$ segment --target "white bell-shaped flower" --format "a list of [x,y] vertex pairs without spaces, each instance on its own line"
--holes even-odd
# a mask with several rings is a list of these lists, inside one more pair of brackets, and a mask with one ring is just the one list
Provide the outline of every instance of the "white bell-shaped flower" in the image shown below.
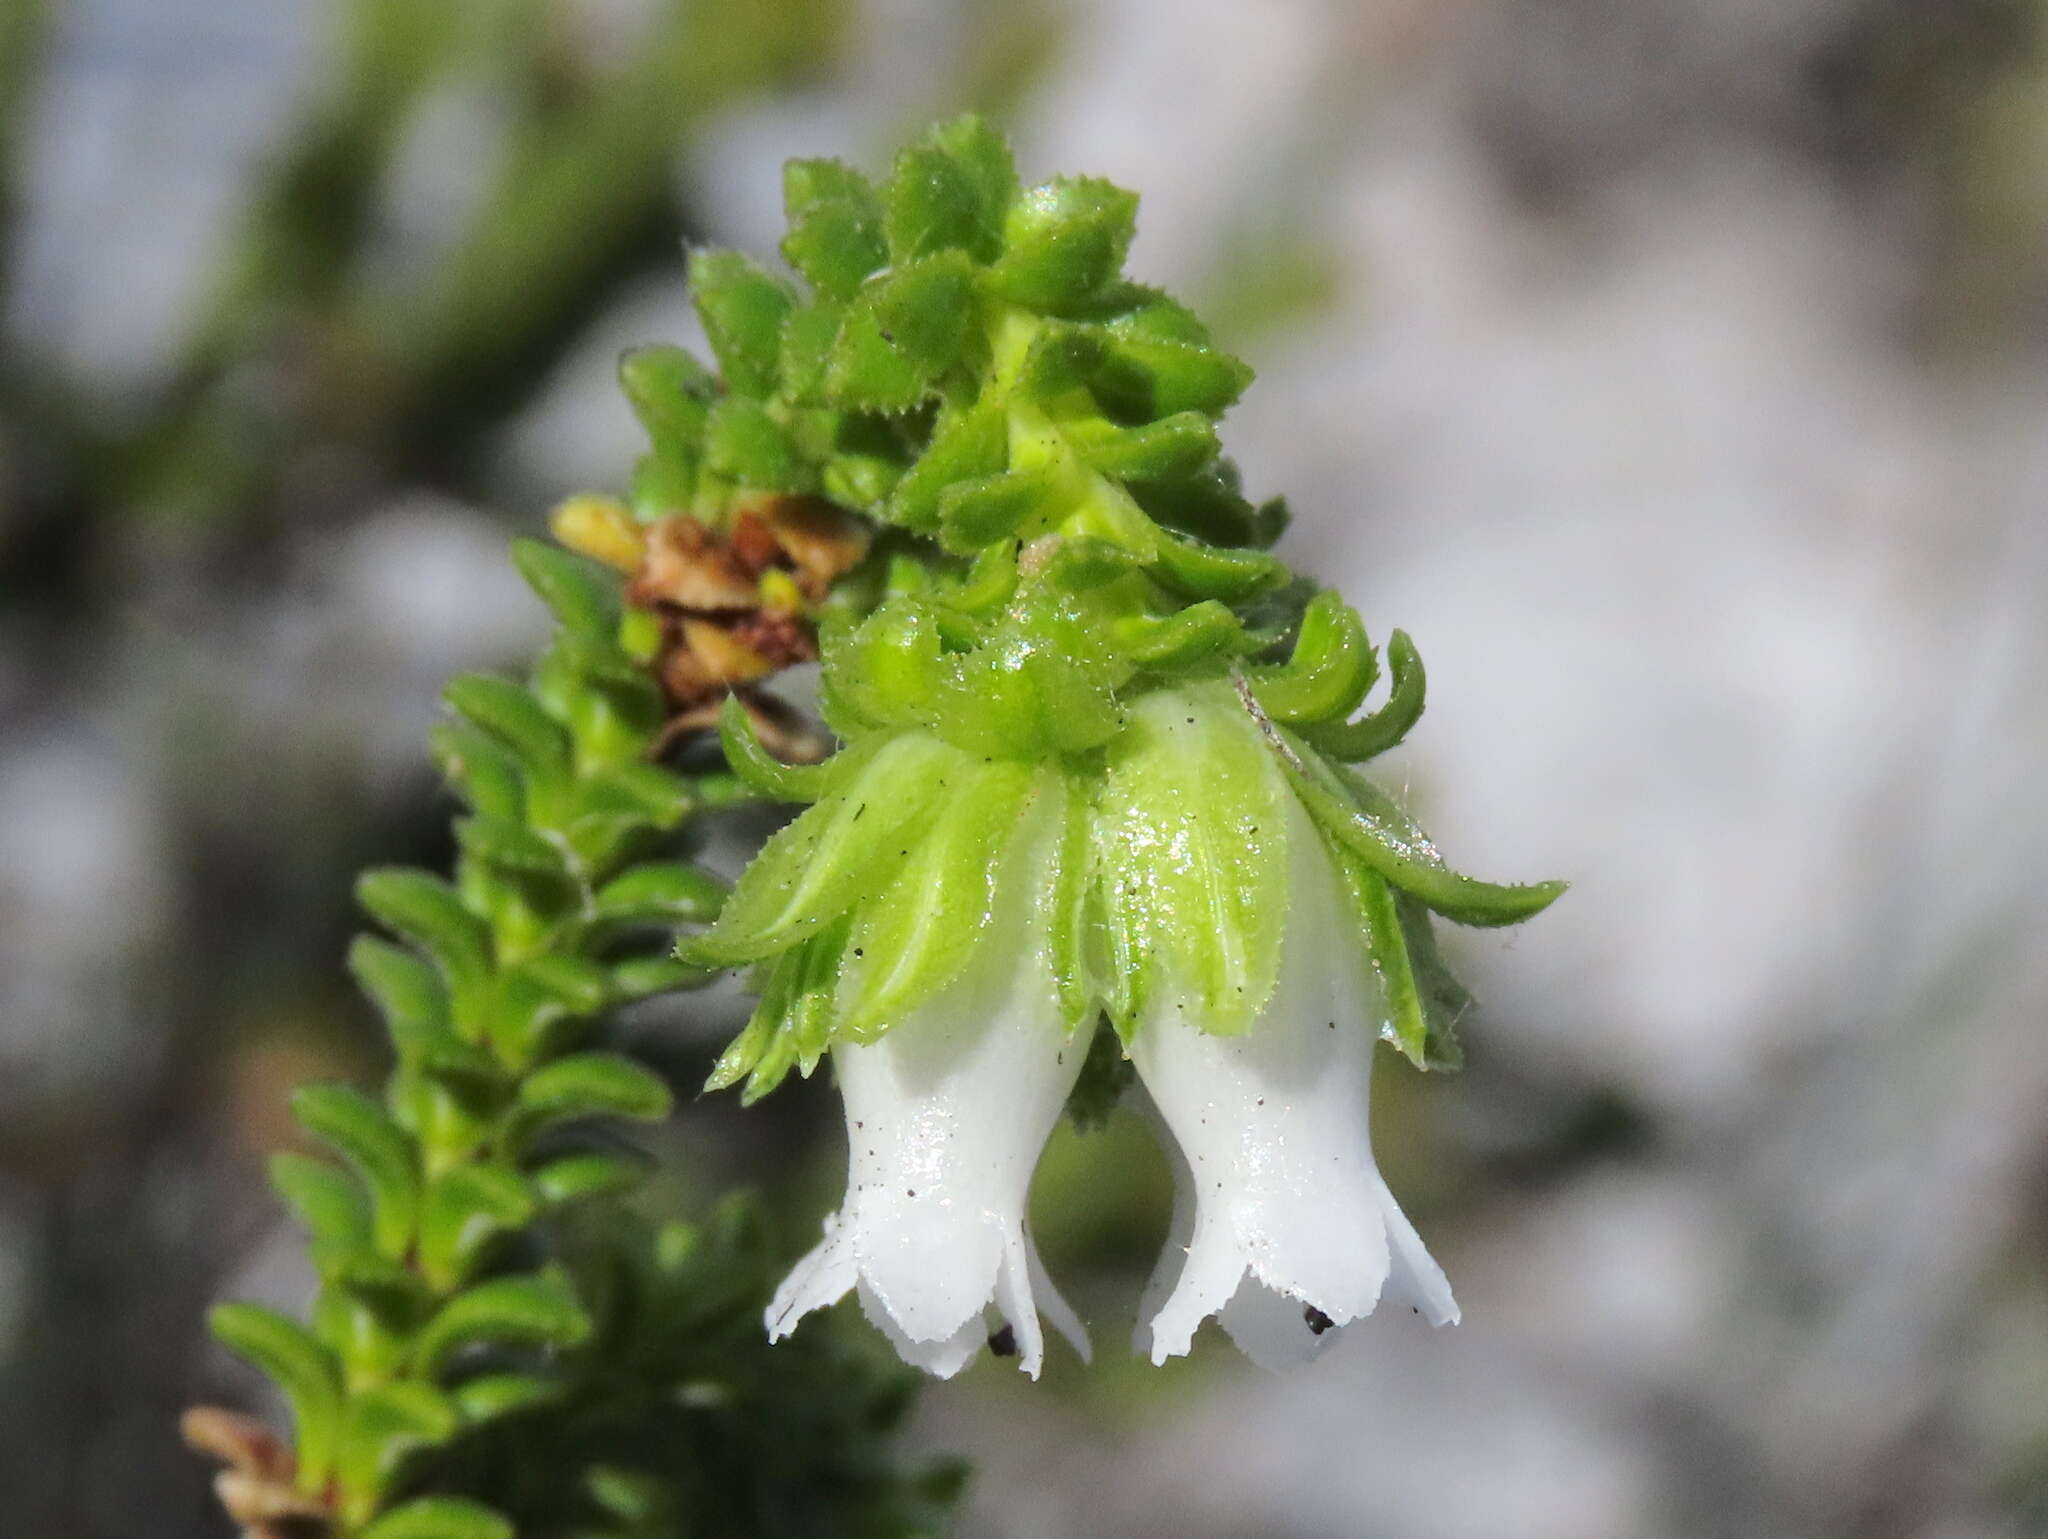
[[[1017,1355],[1022,1370],[1037,1378],[1045,1355],[1040,1310],[1086,1359],[1085,1329],[1045,1275],[1026,1221],[1032,1172],[1086,1057],[1087,1041],[1063,1030],[1045,924],[1033,910],[1035,849],[1025,848],[1003,882],[982,943],[962,976],[915,1007],[870,1044],[842,1044],[833,1050],[849,1133],[849,1185],[842,1209],[826,1221],[826,1238],[793,1268],[765,1313],[771,1338],[785,1337],[803,1316],[857,1290],[865,1312],[911,1364],[944,1378],[956,1374],[986,1342]],[[991,1305],[1003,1323],[990,1327]]]
[[1368,1102],[1378,985],[1356,942],[1355,919],[1316,829],[1297,805],[1287,815],[1290,890],[1278,978],[1269,1002],[1247,1032],[1212,1035],[1185,1001],[1165,992],[1151,1001],[1129,1050],[1163,1126],[1179,1179],[1173,1233],[1143,1302],[1136,1344],[1157,1363],[1186,1352],[1201,1321],[1215,1315],[1244,1352],[1263,1366],[1278,1367],[1310,1359],[1333,1341],[1339,1327],[1372,1311],[1382,1297],[1408,1305],[1436,1325],[1459,1318],[1449,1286],[1377,1171],[1368,1137]]

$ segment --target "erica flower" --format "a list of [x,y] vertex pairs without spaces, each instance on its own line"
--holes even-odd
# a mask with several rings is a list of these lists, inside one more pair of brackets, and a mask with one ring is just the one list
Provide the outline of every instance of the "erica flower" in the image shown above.
[[[870,1043],[848,1042],[835,1051],[848,1125],[849,1175],[845,1205],[827,1222],[825,1239],[792,1271],[767,1310],[769,1333],[779,1340],[807,1313],[857,1290],[863,1309],[910,1363],[950,1378],[992,1338],[1035,1378],[1043,1360],[1040,1308],[1085,1358],[1089,1353],[1085,1330],[1043,1273],[1024,1215],[1032,1171],[1081,1067],[1086,1050],[1062,1029],[1042,898],[1033,880],[1049,828],[1044,805],[1024,814],[1018,846],[1006,855],[985,922],[1005,935],[1005,945],[980,945],[958,978],[934,992]],[[1064,787],[1036,787],[1038,799],[1059,800]],[[1002,1322],[993,1338],[984,1317],[992,1305]]]
[[1346,713],[1372,681],[1355,616],[1326,596],[1308,607],[1290,661],[1245,667],[1184,621],[1103,624],[1087,607],[1134,565],[1086,544],[1013,566],[1001,585],[980,578],[971,604],[942,592],[892,600],[827,646],[824,700],[846,747],[828,764],[800,771],[768,761],[737,710],[726,713],[728,756],[767,790],[815,803],[749,867],[714,928],[685,946],[700,963],[756,963],[761,1005],[712,1078],[757,1095],[834,1053],[849,1126],[847,1200],[767,1311],[772,1334],[852,1290],[909,1362],[950,1375],[991,1339],[1035,1374],[1043,1357],[1039,1310],[1082,1348],[1081,1327],[1042,1273],[1024,1220],[1031,1170],[1104,1020],[1137,1070],[1183,1176],[1176,1231],[1148,1296],[1139,1341],[1157,1360],[1186,1350],[1200,1321],[1213,1315],[1261,1363],[1305,1358],[1387,1293],[1439,1323],[1457,1317],[1448,1287],[1376,1172],[1366,1124],[1371,1051],[1384,1038],[1421,1063],[1447,1062],[1462,994],[1435,961],[1429,909],[1474,923],[1505,923],[1544,906],[1557,888],[1501,888],[1452,874],[1420,831],[1333,757],[1418,707],[1419,669],[1397,639],[1394,699],[1376,720],[1318,729],[1317,714]]

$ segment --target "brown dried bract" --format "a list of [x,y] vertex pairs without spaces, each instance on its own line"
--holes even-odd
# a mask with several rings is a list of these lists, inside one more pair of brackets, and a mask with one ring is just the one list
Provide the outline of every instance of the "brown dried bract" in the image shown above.
[[868,539],[862,526],[829,503],[814,498],[766,494],[740,507],[727,530],[717,531],[688,516],[676,515],[647,527],[642,563],[625,584],[626,601],[662,618],[662,642],[654,667],[672,712],[669,736],[715,722],[715,705],[725,695],[817,655],[815,630],[804,608],[823,600],[833,583],[864,556]]
[[333,1529],[333,1513],[323,1502],[296,1489],[296,1463],[288,1443],[264,1423],[219,1407],[194,1407],[184,1413],[179,1427],[187,1445],[228,1465],[215,1479],[215,1491],[232,1521],[240,1526],[245,1539],[326,1539]]

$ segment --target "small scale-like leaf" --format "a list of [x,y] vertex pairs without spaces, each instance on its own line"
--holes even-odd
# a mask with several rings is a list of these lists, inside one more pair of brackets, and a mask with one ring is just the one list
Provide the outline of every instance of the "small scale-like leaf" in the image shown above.
[[897,484],[887,511],[892,522],[926,532],[937,527],[941,496],[951,484],[1001,473],[1007,462],[1008,426],[1001,402],[986,401],[940,425],[919,459]]
[[985,262],[995,255],[1000,243],[1004,208],[1015,182],[1006,187],[1002,178],[1008,155],[992,133],[955,124],[951,134],[936,133],[900,154],[883,194],[887,242],[894,262],[903,263],[946,250],[959,250]]
[[426,1275],[437,1287],[451,1287],[465,1278],[494,1234],[523,1227],[536,1211],[534,1195],[518,1175],[497,1165],[460,1165],[429,1182],[422,1202],[418,1254]]
[[616,583],[592,562],[544,541],[523,538],[513,541],[513,559],[522,576],[566,629],[580,634],[605,635],[615,625],[620,606]]
[[1153,571],[1161,583],[1184,597],[1213,599],[1230,603],[1244,603],[1286,585],[1290,575],[1285,564],[1264,552],[1232,547],[1217,547],[1168,535],[1160,543]]
[[815,474],[802,458],[787,429],[758,401],[742,396],[726,396],[711,410],[705,436],[705,464],[709,471],[741,485],[772,490],[801,491],[811,487]]
[[501,873],[525,879],[567,887],[572,879],[562,850],[548,839],[517,822],[479,816],[458,820],[454,831],[464,855],[497,868]]
[[594,1116],[610,1116],[649,1121],[660,1120],[670,1112],[673,1097],[666,1083],[640,1063],[617,1054],[593,1052],[557,1059],[526,1079],[520,1086],[514,1118],[515,1134],[523,1140],[559,1123]]
[[344,1406],[336,1469],[344,1516],[360,1517],[370,1512],[409,1457],[447,1442],[461,1430],[462,1419],[454,1404],[443,1393],[424,1383],[403,1380],[370,1386],[351,1395]]
[[378,1102],[351,1087],[336,1085],[308,1085],[296,1092],[292,1100],[293,1112],[310,1133],[334,1149],[357,1171],[370,1193],[373,1207],[373,1231],[378,1251],[392,1260],[404,1256],[410,1244],[416,1219],[420,1178],[418,1152],[413,1140]]
[[1152,481],[1194,475],[1215,460],[1221,448],[1211,419],[1195,411],[1183,411],[1137,427],[1121,427],[1100,416],[1063,422],[1062,429],[1083,460],[1098,472],[1125,480]]
[[774,390],[781,329],[794,300],[787,287],[749,258],[737,252],[699,249],[689,255],[689,280],[695,303],[730,393],[762,398]]
[[849,296],[867,275],[888,261],[881,201],[866,177],[837,160],[796,160],[786,161],[783,173],[784,204],[790,230],[780,246],[785,257],[823,297],[838,299]]
[[535,1167],[530,1176],[532,1188],[543,1204],[551,1208],[590,1198],[613,1195],[632,1190],[644,1181],[648,1168],[647,1157],[588,1149],[557,1157]]
[[729,765],[740,778],[764,797],[789,802],[815,802],[823,792],[831,772],[825,765],[796,765],[775,758],[761,742],[747,707],[736,695],[729,695],[721,709],[719,721],[720,742]]
[[1097,178],[1058,178],[1028,190],[1010,207],[1004,223],[1004,252],[989,274],[994,291],[1017,303],[1056,312],[1083,304],[1118,275],[1134,230],[1138,199],[1136,195]]
[[261,1306],[239,1302],[217,1305],[208,1316],[209,1330],[224,1346],[257,1367],[281,1388],[293,1416],[301,1489],[317,1489],[331,1470],[339,1427],[342,1388],[339,1364],[330,1350],[303,1324]]
[[467,1425],[474,1425],[523,1411],[549,1402],[559,1395],[559,1387],[549,1380],[526,1374],[498,1373],[471,1379],[449,1391],[449,1396]]
[[962,553],[976,552],[992,544],[1018,537],[1020,532],[1054,520],[1063,509],[1069,488],[1067,480],[1056,466],[1006,471],[1000,474],[953,483],[939,499],[942,537],[948,548]]
[[1153,420],[1188,410],[1219,418],[1239,397],[1254,375],[1249,365],[1211,346],[1164,340],[1133,334],[1114,323],[1105,329],[1103,349],[1090,376],[1090,384],[1102,406],[1128,419]]
[[459,986],[482,979],[491,966],[491,944],[485,923],[470,911],[449,884],[424,872],[403,868],[383,868],[367,871],[357,880],[357,900],[371,915],[433,956],[451,984]]
[[312,1256],[324,1275],[372,1245],[372,1205],[366,1189],[355,1177],[328,1162],[292,1152],[273,1154],[268,1165],[269,1181],[310,1235]]
[[659,451],[693,456],[703,435],[708,408],[718,395],[716,381],[691,353],[673,345],[650,345],[629,350],[620,360],[619,378],[624,394]]
[[975,313],[972,266],[962,252],[948,251],[899,265],[869,283],[849,306],[826,369],[826,396],[838,405],[874,411],[899,412],[918,403],[945,370],[963,361]]
[[417,1498],[380,1516],[358,1534],[357,1539],[514,1539],[514,1525],[492,1509],[467,1499],[439,1496]]
[[558,781],[569,769],[570,745],[568,734],[525,687],[499,676],[471,673],[454,679],[444,690],[445,699],[454,711],[503,743],[536,779]]
[[680,862],[639,864],[600,888],[594,899],[594,914],[601,921],[671,924],[708,922],[715,918],[727,892],[724,883],[696,866]]
[[436,1374],[454,1353],[466,1346],[484,1344],[563,1348],[577,1345],[587,1336],[592,1325],[565,1273],[553,1266],[540,1272],[493,1279],[453,1296],[421,1332],[413,1352],[421,1372]]
[[351,943],[347,964],[358,984],[379,1010],[401,1054],[451,1034],[448,993],[439,971],[416,954],[370,935],[360,935]]

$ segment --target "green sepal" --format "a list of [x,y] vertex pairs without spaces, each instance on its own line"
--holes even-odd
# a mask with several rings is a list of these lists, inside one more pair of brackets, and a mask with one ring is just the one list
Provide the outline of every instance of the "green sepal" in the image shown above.
[[577,1345],[588,1335],[592,1324],[565,1272],[552,1265],[535,1273],[492,1279],[451,1297],[422,1329],[413,1351],[413,1364],[421,1374],[437,1375],[456,1352],[471,1345],[491,1344],[563,1349]]
[[795,301],[788,287],[748,257],[733,251],[702,249],[691,252],[687,271],[696,306],[731,396],[767,397],[775,387],[782,324]]
[[462,1417],[447,1396],[428,1384],[402,1380],[367,1387],[351,1394],[343,1410],[335,1471],[343,1517],[359,1520],[367,1516],[410,1456],[442,1445],[461,1431]]
[[512,543],[513,560],[523,578],[569,633],[602,638],[615,626],[621,606],[616,582],[594,563],[548,542],[522,537]]
[[765,798],[787,802],[810,803],[820,798],[832,772],[826,765],[792,765],[777,759],[761,743],[748,710],[736,695],[728,695],[721,709],[719,720],[720,742],[730,769],[745,783]]
[[1118,275],[1134,231],[1138,197],[1097,177],[1061,177],[1027,190],[1011,205],[1003,225],[1003,254],[989,271],[992,291],[1018,304],[1058,312],[1082,305]]
[[655,1122],[669,1115],[673,1097],[665,1082],[642,1064],[616,1053],[588,1052],[558,1059],[536,1071],[521,1083],[512,1115],[510,1135],[517,1143],[526,1143],[542,1131],[566,1122],[600,1115]]
[[370,1193],[373,1212],[372,1232],[378,1253],[393,1260],[402,1258],[410,1247],[417,1215],[420,1178],[418,1152],[413,1140],[378,1102],[349,1086],[311,1085],[300,1088],[292,1098],[293,1113],[308,1131],[338,1152],[358,1174]]
[[[1224,1036],[1247,1030],[1272,992],[1285,921],[1287,869],[1284,781],[1248,717],[1220,684],[1150,695],[1131,708],[1127,732],[1113,744],[1097,820],[1098,862],[1112,880],[1107,916],[1113,1022],[1127,1042],[1155,993],[1187,1001],[1204,1029]],[[1151,859],[1132,861],[1128,849],[1161,847]]]
[[941,806],[923,808],[924,828],[917,831],[892,882],[857,909],[842,957],[835,1029],[852,1041],[865,1041],[960,974],[987,925],[1005,847],[1015,832],[1035,778],[1030,765],[1006,760],[978,766],[962,765]]
[[780,246],[784,256],[821,296],[838,300],[850,296],[866,276],[889,261],[881,202],[867,177],[835,159],[797,159],[786,162],[783,171],[784,203],[789,229]]
[[1562,895],[1568,885],[1559,880],[1525,885],[1492,884],[1450,871],[1428,838],[1381,792],[1365,780],[1332,767],[1303,742],[1283,729],[1274,729],[1277,741],[1275,757],[1284,767],[1297,794],[1326,836],[1357,856],[1371,870],[1430,909],[1455,922],[1480,927],[1507,926],[1533,917]]
[[1127,1088],[1136,1079],[1135,1066],[1128,1057],[1116,1032],[1097,1022],[1090,1026],[1084,1062],[1065,1103],[1065,1112],[1078,1131],[1091,1132],[1102,1129]]
[[682,940],[677,953],[686,961],[708,966],[731,966],[762,959],[788,948],[839,915],[859,892],[886,878],[900,831],[924,813],[916,789],[925,786],[956,753],[928,735],[912,732],[886,743],[847,789],[828,796],[770,839],[747,867],[710,931]]
[[356,893],[359,904],[387,928],[413,942],[435,959],[450,984],[457,989],[480,982],[490,971],[492,947],[486,924],[466,907],[450,883],[424,872],[405,868],[381,868],[367,871],[358,879]]
[[1426,693],[1426,675],[1418,652],[1406,632],[1397,629],[1391,633],[1386,647],[1391,684],[1388,700],[1376,711],[1351,723],[1334,722],[1305,727],[1301,734],[1326,757],[1342,763],[1359,764],[1398,745],[1423,715]]
[[309,1234],[311,1256],[323,1276],[330,1276],[351,1258],[373,1245],[372,1204],[364,1186],[346,1171],[326,1161],[287,1151],[272,1155],[267,1165],[270,1183]]
[[1059,1001],[1062,1030],[1072,1033],[1099,1014],[1098,953],[1103,946],[1094,893],[1094,852],[1091,834],[1091,812],[1086,794],[1063,774],[1048,794],[1058,796],[1050,858],[1041,871],[1039,901]]
[[357,984],[377,1008],[401,1057],[452,1033],[448,993],[440,972],[414,952],[367,934],[357,936],[351,944],[346,963]]
[[476,1164],[451,1169],[429,1182],[422,1202],[417,1254],[424,1274],[436,1288],[447,1289],[459,1284],[471,1273],[491,1239],[501,1232],[520,1229],[531,1220],[537,1208],[533,1194],[517,1174],[500,1166]]
[[356,1539],[514,1539],[513,1524],[485,1505],[461,1498],[432,1496],[415,1499],[382,1515],[361,1530]]
[[207,1316],[210,1333],[231,1351],[256,1366],[278,1386],[289,1406],[294,1424],[298,1488],[305,1491],[319,1490],[332,1471],[342,1400],[341,1368],[333,1352],[301,1323],[265,1307],[241,1302],[219,1304]]
[[1318,593],[1306,607],[1289,662],[1246,669],[1248,680],[1260,707],[1275,721],[1291,724],[1341,720],[1362,702],[1378,675],[1377,657],[1357,613],[1334,590]]
[[850,929],[850,920],[844,916],[821,932],[764,967],[758,988],[759,1002],[747,1025],[719,1059],[705,1085],[706,1092],[723,1089],[746,1078],[741,1104],[750,1105],[777,1087],[793,1066],[808,1077],[829,1046],[836,1013],[837,992]]

